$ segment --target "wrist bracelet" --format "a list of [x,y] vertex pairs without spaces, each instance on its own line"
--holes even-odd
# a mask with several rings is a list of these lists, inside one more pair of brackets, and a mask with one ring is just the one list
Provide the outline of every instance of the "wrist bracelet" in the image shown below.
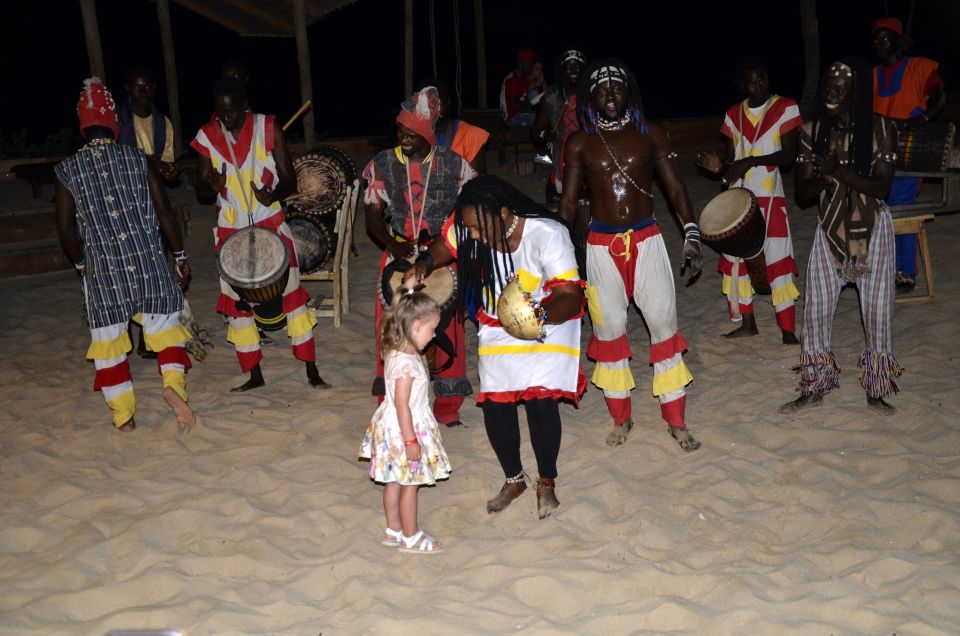
[[86,266],[85,265],[85,261],[80,261],[79,263],[75,263],[74,266],[77,271],[84,271]]
[[423,262],[427,265],[428,271],[432,272],[433,270],[434,260],[431,254],[427,251],[420,252],[415,261],[415,263]]
[[178,251],[174,251],[173,253],[174,259],[178,261],[182,260],[186,260],[187,257],[185,253],[185,250],[182,250]]
[[404,441],[404,445],[407,446],[417,445],[419,443],[417,438],[413,438],[413,439]]
[[699,228],[697,224],[693,222],[684,224],[684,228],[685,240],[688,240],[699,243],[701,237]]

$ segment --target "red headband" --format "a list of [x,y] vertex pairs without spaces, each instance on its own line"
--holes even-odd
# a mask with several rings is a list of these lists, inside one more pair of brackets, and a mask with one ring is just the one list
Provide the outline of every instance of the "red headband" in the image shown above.
[[439,100],[437,88],[429,86],[414,94],[411,98],[403,102],[400,112],[397,117],[396,121],[423,137],[432,146],[436,144],[434,128],[439,115]]

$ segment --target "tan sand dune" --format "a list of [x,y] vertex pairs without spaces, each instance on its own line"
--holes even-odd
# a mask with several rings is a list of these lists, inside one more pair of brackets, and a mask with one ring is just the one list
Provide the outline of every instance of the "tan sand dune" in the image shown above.
[[[842,384],[817,411],[780,416],[775,408],[792,397],[798,349],[781,346],[768,299],[757,300],[759,337],[733,343],[717,336],[728,329],[713,252],[708,252],[702,280],[690,288],[677,279],[681,329],[691,346],[687,361],[696,379],[688,398],[689,422],[704,448],[686,455],[667,434],[650,387],[646,333],[635,316],[630,333],[639,388],[634,394],[635,427],[625,446],[612,450],[603,443],[610,423],[599,391],[590,388],[579,408],[564,407],[557,515],[539,522],[532,490],[499,515],[487,516],[484,505],[503,480],[484,431],[480,411],[469,404],[462,410],[465,427],[443,431],[454,475],[421,496],[421,524],[444,542],[445,553],[421,558],[382,547],[381,490],[367,479],[368,465],[355,458],[374,403],[370,393],[373,364],[372,318],[376,253],[358,226],[359,257],[352,262],[352,311],[338,331],[324,318],[317,329],[320,374],[335,388],[312,392],[284,340],[264,351],[267,388],[240,395],[226,392],[242,380],[223,322],[215,315],[216,271],[209,240],[213,211],[194,205],[194,228],[187,244],[196,277],[188,297],[217,346],[188,375],[191,404],[203,420],[191,434],[182,436],[162,396],[155,361],[130,358],[139,402],[136,433],[115,433],[84,356],[89,335],[80,318],[78,282],[72,271],[0,281],[0,485],[0,634],[103,634],[111,629],[177,628],[188,634],[419,634],[484,633],[563,634],[687,633],[708,634],[948,634],[960,632],[960,355],[960,258],[960,215],[938,217],[930,227],[939,294],[936,304],[898,305],[895,320],[896,352],[905,369],[895,417],[879,419],[866,409],[855,366],[863,343],[854,290],[844,291],[835,324],[835,349],[843,367]],[[809,252],[815,212],[790,208],[800,270]],[[657,195],[658,211],[672,258],[679,259],[680,236]],[[684,166],[698,211],[717,190]],[[5,210],[29,195],[25,184],[0,184]],[[539,173],[520,181],[532,195],[540,191]],[[524,431],[524,458],[529,474],[536,470]],[[470,375],[476,383],[474,341],[470,341]],[[182,187],[173,197],[188,202],[192,194]]]

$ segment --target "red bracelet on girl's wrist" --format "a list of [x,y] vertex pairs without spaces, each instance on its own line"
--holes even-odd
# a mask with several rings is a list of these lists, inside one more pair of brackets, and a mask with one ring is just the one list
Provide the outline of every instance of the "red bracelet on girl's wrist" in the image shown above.
[[414,438],[410,440],[405,440],[404,443],[405,446],[411,446],[415,444],[418,444],[418,438]]

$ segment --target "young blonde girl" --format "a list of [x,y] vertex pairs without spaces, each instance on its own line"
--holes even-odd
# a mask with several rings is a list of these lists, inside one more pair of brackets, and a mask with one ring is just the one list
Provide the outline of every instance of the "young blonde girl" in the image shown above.
[[443,447],[438,425],[429,402],[429,373],[421,352],[433,338],[440,318],[437,304],[423,292],[412,292],[402,287],[397,292],[395,303],[385,316],[381,338],[386,394],[384,400],[373,415],[360,448],[360,457],[371,460],[370,478],[384,484],[383,503],[387,526],[382,544],[408,552],[431,553],[441,551],[440,543],[419,529],[417,520],[418,492],[421,485],[434,485],[436,480],[448,478],[451,468]]

